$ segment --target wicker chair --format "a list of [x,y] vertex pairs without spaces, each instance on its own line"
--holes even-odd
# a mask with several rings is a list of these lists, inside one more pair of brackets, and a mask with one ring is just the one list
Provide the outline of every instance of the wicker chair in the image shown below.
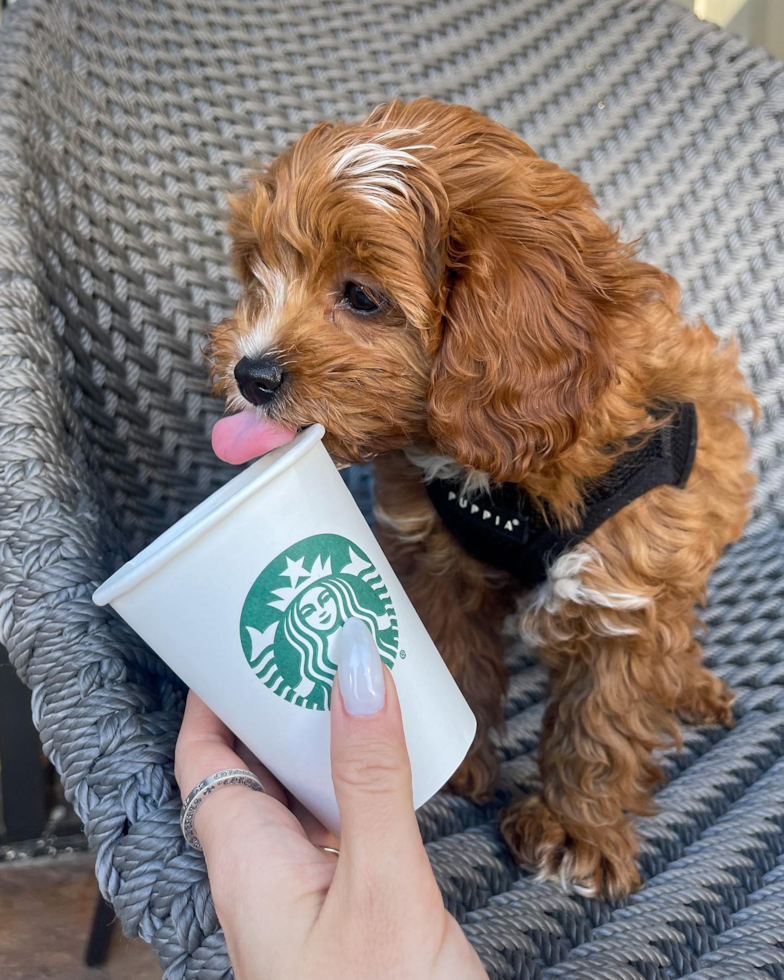
[[784,699],[783,626],[784,336],[782,143],[784,99],[782,65],[661,0],[301,0],[295,7],[281,0],[21,0],[3,19],[0,53],[0,633],[17,670],[33,691],[35,722],[95,850],[98,881],[129,933],[153,942],[168,979],[229,977],[231,970],[200,855],[183,846],[171,760],[184,697],[179,683],[122,623],[90,602],[91,591],[109,572],[223,481],[227,474],[210,453],[208,432],[220,408],[208,396],[200,348],[205,325],[224,316],[234,299],[223,234],[225,190],[252,161],[266,160],[321,118],[359,117],[380,100],[424,94],[474,105],[521,133],[539,152],[581,172],[627,236],[642,235],[648,258],[676,272],[685,287],[685,306],[741,342],[743,365],[763,407],[752,437],[759,478],[758,506],[744,540],[727,554],[713,578],[708,613],[710,661],[738,692],[736,729],[688,729],[683,749],[663,758],[671,783],[659,794],[660,814],[640,822],[645,889],[620,906],[567,894],[516,869],[498,834],[495,813],[510,793],[530,790],[545,678],[532,657],[515,650],[505,732],[499,735],[503,788],[485,809],[442,793],[421,811],[421,827],[443,895],[495,978],[784,978]]

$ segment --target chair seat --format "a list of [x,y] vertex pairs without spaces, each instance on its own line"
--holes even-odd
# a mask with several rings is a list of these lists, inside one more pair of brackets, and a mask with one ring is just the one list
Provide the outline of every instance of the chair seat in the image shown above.
[[[503,773],[498,798],[485,808],[442,793],[420,810],[420,825],[447,907],[456,915],[493,978],[661,980],[784,977],[784,618],[784,287],[781,276],[784,247],[784,74],[779,62],[659,0],[340,0],[198,0],[20,0],[3,18],[0,46],[0,633],[18,673],[32,687],[35,722],[96,852],[97,879],[127,931],[153,943],[168,980],[229,977],[231,970],[200,855],[184,847],[171,759],[183,705],[182,685],[118,619],[91,604],[91,592],[107,574],[224,481],[228,471],[211,454],[208,434],[222,407],[210,398],[201,350],[205,328],[231,310],[237,291],[230,274],[224,232],[226,191],[252,164],[269,159],[322,119],[359,118],[380,101],[424,95],[470,104],[515,130],[541,154],[583,175],[626,238],[641,237],[646,258],[675,273],[685,288],[684,308],[740,343],[742,365],[762,407],[750,433],[760,485],[746,536],[724,556],[713,578],[707,612],[709,661],[738,693],[736,729],[686,729],[684,747],[662,759],[671,781],[658,795],[659,814],[640,822],[645,889],[619,905],[569,894],[516,868],[498,832],[497,812],[511,794],[531,790],[545,679],[533,656],[514,649],[506,728],[497,738]],[[367,497],[367,476],[348,476]]]

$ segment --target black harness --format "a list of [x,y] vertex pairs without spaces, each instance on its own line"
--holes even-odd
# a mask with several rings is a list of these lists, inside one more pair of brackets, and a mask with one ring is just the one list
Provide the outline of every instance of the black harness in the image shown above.
[[691,471],[697,445],[697,421],[694,404],[686,403],[677,406],[670,422],[655,430],[639,447],[633,448],[619,458],[605,475],[591,485],[585,494],[582,520],[578,527],[563,531],[541,511],[519,485],[512,483],[495,485],[490,492],[463,495],[460,483],[435,479],[426,486],[430,498],[443,523],[468,553],[480,561],[511,573],[525,586],[534,587],[546,578],[548,567],[563,553],[585,539],[604,522],[632,501],[658,486],[667,485],[683,488]]

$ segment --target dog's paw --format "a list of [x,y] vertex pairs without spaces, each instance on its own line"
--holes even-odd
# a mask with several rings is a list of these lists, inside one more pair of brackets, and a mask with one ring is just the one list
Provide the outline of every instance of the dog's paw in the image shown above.
[[556,880],[567,890],[572,890],[585,897],[603,897],[614,900],[621,899],[641,886],[641,878],[636,865],[637,843],[632,827],[626,821],[613,826],[591,827],[562,822],[538,797],[531,797],[514,804],[501,814],[501,830],[516,860],[522,865],[536,871],[539,880]]
[[735,723],[732,708],[735,696],[731,689],[722,681],[703,667],[699,684],[693,685],[685,692],[678,713],[683,720],[691,724],[702,725],[721,725],[730,729]]
[[448,790],[481,805],[488,802],[494,797],[498,766],[497,756],[494,746],[487,741],[479,745],[475,745],[448,783]]

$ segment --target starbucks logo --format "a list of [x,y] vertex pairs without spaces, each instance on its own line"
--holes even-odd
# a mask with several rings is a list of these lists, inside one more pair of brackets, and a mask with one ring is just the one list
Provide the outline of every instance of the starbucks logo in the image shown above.
[[248,664],[265,686],[290,703],[310,709],[325,710],[329,707],[332,683],[336,672],[336,664],[330,653],[332,643],[338,630],[349,617],[358,617],[370,628],[384,662],[391,668],[398,654],[398,624],[391,598],[381,576],[369,558],[356,545],[340,535],[323,534],[306,538],[290,547],[269,563],[253,584],[243,606],[240,629],[242,646]]

